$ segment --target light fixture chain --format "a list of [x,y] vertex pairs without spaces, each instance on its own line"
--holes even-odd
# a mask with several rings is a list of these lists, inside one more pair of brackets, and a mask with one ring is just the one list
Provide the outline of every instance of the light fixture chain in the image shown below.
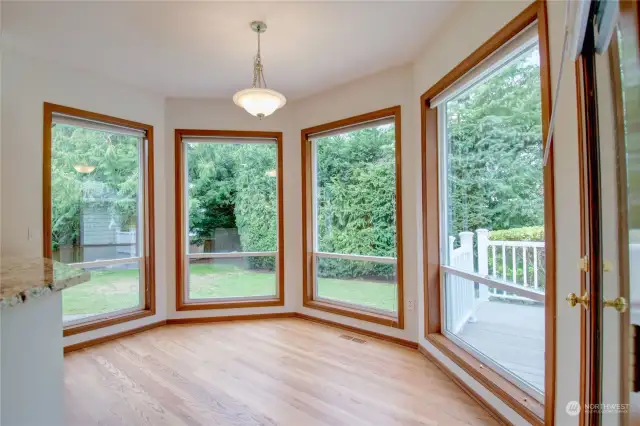
[[267,84],[264,75],[264,68],[261,56],[261,33],[267,30],[267,25],[261,21],[253,21],[251,24],[251,29],[258,34],[257,47],[257,51],[254,58],[253,75],[253,82],[252,89],[248,89],[237,91],[233,98],[234,103],[260,119],[270,115],[276,110],[282,107],[286,104],[286,98],[280,93],[276,91],[267,89]]
[[267,85],[266,80],[263,73],[263,68],[261,65],[260,70],[260,78],[264,86],[264,88],[267,88]]
[[261,42],[260,35],[261,33],[258,29],[257,33],[258,41],[258,47],[257,54],[254,60],[254,70],[253,87],[263,88],[263,82],[266,89],[266,82],[264,79],[262,62],[261,61]]

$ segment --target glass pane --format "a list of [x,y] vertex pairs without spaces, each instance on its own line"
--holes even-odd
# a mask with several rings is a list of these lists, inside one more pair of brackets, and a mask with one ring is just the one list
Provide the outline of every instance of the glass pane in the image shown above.
[[317,226],[318,244],[317,251],[335,253],[393,257],[397,256],[396,241],[395,127],[392,123],[313,140],[316,153],[315,158],[317,170],[316,181]]
[[489,288],[485,285],[450,274],[445,274],[445,321],[446,331],[454,335],[492,362],[515,376],[521,381],[543,393],[544,389],[545,315],[544,303],[520,296]]
[[103,314],[113,313],[143,306],[140,279],[139,262],[84,269],[91,273],[91,278],[88,282],[63,290],[62,294],[63,306],[63,322],[79,321]]
[[374,309],[393,312],[397,312],[397,280],[396,265],[369,261],[365,261],[316,257],[317,273],[317,299],[327,299]]
[[442,169],[443,194],[445,210],[441,216],[443,224],[443,263],[454,267],[487,275],[528,287],[544,289],[545,276],[544,247],[544,195],[542,157],[541,97],[539,53],[537,44],[527,49],[473,86],[446,102],[442,110],[445,130]]
[[276,256],[256,256],[254,257],[222,258],[204,258],[200,259],[192,258],[189,263],[189,272],[188,299],[205,299],[251,297],[275,297],[277,293]]
[[189,253],[256,252],[277,251],[277,144],[235,143],[186,143],[186,152],[188,199]]
[[[626,177],[626,199],[621,202],[626,203],[627,213],[626,223],[622,222],[623,229],[628,233],[628,269],[620,274],[620,295],[629,297],[629,308],[628,323],[623,325],[623,332],[616,333],[619,316],[613,313],[604,314],[602,331],[608,342],[617,335],[624,336],[625,328],[632,329],[640,325],[640,48],[638,36],[638,23],[628,6],[622,10],[618,31],[618,48],[620,83],[618,96],[614,96],[618,102],[621,96],[622,105],[616,105],[616,114],[621,115],[624,121],[617,131],[623,130],[624,144],[618,147],[619,156],[626,170],[626,176],[620,176],[623,183]],[[603,393],[608,389],[610,384],[620,389],[620,380],[625,380],[629,373],[626,368],[621,369],[622,374],[618,374],[614,369],[621,357],[617,357],[615,351],[605,351],[603,375]],[[628,425],[640,425],[640,393],[635,391],[635,385],[626,395],[622,395],[622,402],[630,402]],[[637,368],[637,350],[630,348],[636,355],[631,357]],[[623,343],[621,350],[630,350]],[[617,402],[610,399],[602,402]],[[628,284],[628,289],[625,295],[625,288]],[[611,294],[613,298],[618,294]],[[622,211],[619,216],[623,217]]]
[[140,161],[139,150],[140,138],[68,125],[57,124],[52,127],[51,179],[52,203],[52,239],[53,259],[66,263],[73,263],[134,257],[138,257],[138,236],[137,231],[140,227],[139,215]]

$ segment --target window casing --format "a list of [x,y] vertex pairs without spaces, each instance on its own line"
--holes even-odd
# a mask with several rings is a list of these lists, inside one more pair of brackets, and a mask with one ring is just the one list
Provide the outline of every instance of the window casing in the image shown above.
[[[553,421],[555,325],[552,313],[555,309],[553,195],[553,151],[546,166],[542,165],[542,148],[547,136],[551,96],[550,92],[546,11],[544,2],[535,2],[421,96],[422,119],[423,217],[425,297],[425,338],[534,425]],[[518,344],[519,340],[535,344],[532,375],[516,364],[531,362],[531,348]],[[486,215],[482,208],[498,208],[500,214]],[[496,90],[496,79],[503,79],[502,92]],[[482,107],[469,111],[462,110],[474,105]],[[530,109],[516,109],[526,102]],[[472,156],[482,158],[475,165]],[[482,309],[491,304],[497,309]],[[517,227],[519,232],[505,231]],[[509,146],[510,137],[517,141]],[[527,121],[536,122],[525,128]],[[517,208],[528,203],[530,208]],[[518,198],[523,192],[530,195]]]
[[[304,288],[304,306],[403,329],[402,249],[400,161],[400,106],[302,130],[303,176],[304,194],[303,198]],[[372,190],[375,181],[378,186]]]
[[153,130],[151,126],[71,108],[44,103],[44,161],[43,184],[44,256],[60,261],[91,272],[91,279],[87,282],[64,291],[62,295],[64,334],[70,335],[155,314],[153,227]]
[[177,272],[176,308],[182,310],[235,308],[284,305],[282,198],[282,134],[278,132],[257,132],[190,130],[176,130],[176,182]]

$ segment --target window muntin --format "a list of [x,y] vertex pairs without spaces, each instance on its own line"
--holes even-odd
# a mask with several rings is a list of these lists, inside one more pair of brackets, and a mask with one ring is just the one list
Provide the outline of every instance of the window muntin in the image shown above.
[[119,315],[142,310],[146,307],[146,287],[144,245],[144,198],[145,132],[77,118],[54,113],[52,118],[51,145],[51,253],[54,260],[73,265],[91,272],[91,281],[63,291],[63,322],[65,326],[97,321]]
[[392,117],[310,136],[313,213],[314,281],[312,299],[349,308],[396,317],[398,310],[396,203],[396,156],[395,123]]
[[[544,311],[545,263],[540,66],[537,38],[518,44],[516,54],[507,55],[468,86],[438,104],[440,168],[441,273],[444,298],[443,309],[443,333],[504,372],[505,376],[541,400],[544,388]],[[537,347],[524,354],[517,335],[508,331],[516,319],[529,318],[521,323],[522,333],[533,330]],[[523,373],[517,362],[529,359],[531,373]],[[483,339],[476,339],[483,332],[479,324],[494,330]],[[475,330],[475,337],[464,330]]]
[[183,168],[185,197],[183,201],[185,222],[184,300],[188,303],[195,303],[273,300],[280,296],[278,261],[279,256],[278,247],[278,148],[276,139],[191,138],[182,137],[182,146],[184,162]]

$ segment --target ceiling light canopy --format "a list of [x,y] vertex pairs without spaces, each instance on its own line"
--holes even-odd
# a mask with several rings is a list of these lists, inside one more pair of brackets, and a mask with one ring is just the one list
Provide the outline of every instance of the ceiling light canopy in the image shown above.
[[258,48],[256,57],[254,59],[254,72],[252,88],[246,89],[239,91],[232,97],[235,104],[245,109],[248,113],[261,119],[270,115],[278,109],[283,107],[286,103],[286,98],[280,93],[274,90],[268,89],[263,74],[263,67],[261,59],[260,44],[260,34],[266,31],[267,27],[265,23],[260,21],[253,21],[251,25],[252,30],[257,33],[258,39]]

